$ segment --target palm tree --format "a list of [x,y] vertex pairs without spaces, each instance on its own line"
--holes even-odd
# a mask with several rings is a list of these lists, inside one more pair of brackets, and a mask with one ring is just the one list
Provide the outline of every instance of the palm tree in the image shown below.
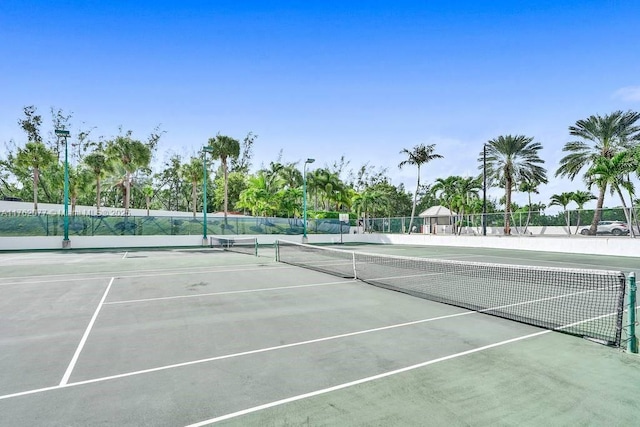
[[550,202],[549,206],[563,206],[563,213],[565,217],[565,221],[567,225],[568,234],[571,234],[570,227],[570,221],[569,214],[567,208],[568,204],[572,202],[574,197],[574,193],[570,192],[564,192],[560,194],[555,194],[551,196]]
[[[479,199],[479,192],[482,188],[481,177],[461,177],[458,181],[457,188],[456,190],[459,198],[458,207],[460,218],[463,219],[466,212],[472,210],[472,200]],[[458,234],[462,232],[462,227],[458,227]]]
[[240,145],[239,141],[228,136],[218,134],[215,138],[209,138],[208,145],[213,159],[220,160],[223,171],[224,179],[224,214],[225,228],[227,224],[228,204],[228,161],[231,159],[237,159],[240,154]]
[[132,177],[134,173],[140,169],[147,168],[151,160],[152,153],[150,148],[145,144],[137,140],[132,139],[129,134],[125,136],[119,136],[114,140],[108,142],[105,151],[107,155],[111,160],[119,163],[123,167],[125,174],[122,186],[124,193],[124,203],[125,215],[128,215],[130,206]]
[[33,179],[34,214],[38,214],[38,185],[40,178],[40,172],[42,168],[48,166],[55,160],[55,156],[52,151],[45,146],[42,142],[27,142],[24,148],[18,149],[16,157],[16,163],[19,167],[23,167],[32,171]]
[[101,143],[96,150],[84,157],[83,162],[91,172],[95,180],[96,188],[96,214],[100,216],[101,200],[101,180],[110,169],[110,163],[109,163],[106,155],[102,149]]
[[401,170],[405,165],[415,165],[417,168],[417,180],[416,189],[414,193],[414,197],[409,227],[409,233],[411,233],[417,202],[417,197],[420,186],[420,174],[421,166],[437,158],[443,158],[442,155],[434,153],[435,148],[435,144],[426,145],[420,144],[415,146],[412,150],[404,149],[399,154],[405,154],[408,158],[402,161],[398,166]]
[[[539,165],[545,162],[538,155],[543,146],[539,142],[533,142],[533,138],[520,135],[508,135],[499,137],[486,142],[486,162],[487,178],[504,186],[505,190],[505,221],[504,232],[506,236],[511,234],[510,220],[511,206],[511,196],[515,183],[521,182],[525,180],[547,183],[546,169]],[[481,164],[478,169],[483,170],[483,152],[478,160]]]
[[[586,167],[587,171],[583,178],[588,178],[589,170],[596,165],[598,159],[611,159],[616,154],[637,144],[640,139],[640,126],[634,125],[640,118],[640,113],[617,111],[609,115],[602,116],[593,115],[586,119],[577,121],[575,125],[569,127],[570,135],[578,137],[579,140],[567,142],[562,151],[570,153],[560,160],[560,166],[556,172],[556,176],[565,176],[572,180]],[[598,187],[598,194],[596,210],[589,231],[589,235],[595,235],[600,217],[609,180],[602,180],[595,183]]]
[[196,217],[197,205],[197,190],[202,183],[204,178],[203,164],[202,160],[196,157],[192,157],[190,163],[183,164],[180,171],[183,178],[191,184],[192,211],[194,219]]
[[572,201],[578,205],[577,220],[577,224],[575,234],[577,234],[579,230],[581,218],[581,212],[583,209],[585,204],[590,201],[596,199],[596,198],[591,192],[579,190],[572,192]]
[[586,173],[586,177],[589,188],[594,184],[601,188],[605,188],[609,187],[612,195],[616,193],[620,198],[627,222],[631,228],[632,237],[633,235],[633,230],[630,213],[629,213],[625,199],[622,193],[622,187],[629,193],[632,202],[635,191],[634,184],[628,179],[631,168],[627,153],[623,151],[615,155],[611,158],[598,158],[595,163]]
[[525,180],[520,183],[519,190],[521,192],[526,192],[528,196],[528,208],[527,219],[525,225],[524,232],[526,233],[531,219],[532,205],[531,194],[539,194],[538,188],[541,183],[529,180]]

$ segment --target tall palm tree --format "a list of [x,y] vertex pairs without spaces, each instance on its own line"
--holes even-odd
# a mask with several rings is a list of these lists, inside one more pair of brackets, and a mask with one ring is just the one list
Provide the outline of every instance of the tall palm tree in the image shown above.
[[124,205],[125,215],[128,215],[130,206],[132,177],[136,171],[143,169],[148,167],[151,160],[152,153],[150,147],[140,141],[132,139],[129,135],[124,136],[119,136],[114,140],[108,142],[105,151],[107,155],[111,160],[119,163],[123,168],[125,173],[124,179],[122,183],[124,192]]
[[37,214],[38,210],[38,184],[40,180],[40,171],[45,167],[51,164],[55,159],[55,154],[41,142],[27,142],[24,148],[18,149],[16,156],[16,163],[19,167],[23,167],[32,171],[33,181],[33,189],[34,213]]
[[213,138],[209,138],[208,145],[211,150],[212,158],[216,160],[220,160],[223,171],[224,179],[224,215],[225,227],[227,223],[228,207],[228,163],[230,159],[237,159],[240,154],[240,145],[239,141],[228,136],[218,134]]
[[101,181],[104,176],[110,169],[110,164],[108,161],[107,157],[102,148],[101,144],[92,152],[84,157],[83,161],[87,168],[89,169],[95,180],[96,188],[96,214],[100,216],[101,200]]
[[409,233],[411,233],[417,202],[417,198],[420,187],[420,172],[422,165],[423,165],[437,158],[443,158],[443,156],[434,152],[435,150],[435,144],[426,145],[422,144],[414,146],[412,150],[406,149],[401,150],[400,154],[406,155],[407,159],[402,161],[398,166],[401,169],[407,165],[417,166],[417,178],[416,191],[415,189],[411,216],[409,226]]
[[[565,177],[573,180],[583,169],[587,168],[586,179],[591,167],[595,166],[598,159],[611,159],[616,154],[637,144],[640,139],[640,127],[635,124],[640,118],[640,113],[617,111],[611,114],[603,116],[593,115],[586,119],[578,120],[575,125],[569,127],[570,134],[580,139],[565,143],[563,151],[569,153],[560,160],[560,165],[555,175]],[[600,217],[608,184],[607,179],[595,183],[598,187],[598,194],[596,210],[589,231],[589,235],[595,235]]]
[[[505,190],[505,218],[504,235],[511,234],[510,220],[511,206],[511,196],[515,184],[526,180],[547,183],[546,170],[540,165],[545,162],[539,156],[539,152],[542,148],[541,144],[533,141],[533,138],[520,135],[505,135],[491,140],[486,143],[486,160],[487,178],[504,186]],[[484,169],[482,152],[479,159],[480,164],[479,169]]]
[[576,203],[578,206],[576,231],[574,232],[577,234],[579,230],[581,219],[581,212],[584,208],[585,204],[590,201],[596,199],[596,198],[591,192],[579,190],[572,192],[572,201]]
[[549,206],[562,206],[563,210],[563,213],[567,227],[567,233],[571,235],[570,226],[570,221],[569,214],[567,210],[567,206],[573,201],[574,197],[574,193],[570,192],[564,192],[560,194],[555,194],[551,196],[550,202]]
[[204,178],[203,167],[203,163],[201,159],[196,157],[192,157],[190,162],[182,165],[180,171],[183,178],[191,184],[192,213],[194,218],[196,217],[197,205],[197,190],[202,183]]

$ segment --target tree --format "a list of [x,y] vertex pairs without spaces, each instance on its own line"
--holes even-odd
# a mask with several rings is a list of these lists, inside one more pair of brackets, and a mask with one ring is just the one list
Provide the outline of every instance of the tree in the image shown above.
[[124,192],[124,203],[125,215],[128,215],[130,206],[132,177],[135,172],[141,169],[148,167],[151,160],[151,148],[147,145],[137,140],[131,138],[130,131],[124,136],[118,136],[115,140],[107,142],[105,151],[110,160],[117,162],[121,165],[125,173],[122,183],[122,188]]
[[84,158],[84,163],[91,172],[95,180],[96,188],[96,214],[100,216],[101,200],[101,180],[107,172],[111,170],[110,164],[107,157],[102,148],[102,143],[95,150]]
[[240,153],[240,145],[239,141],[228,136],[218,134],[216,137],[208,139],[208,145],[211,150],[212,158],[221,161],[221,166],[223,170],[224,184],[224,216],[225,226],[227,225],[228,205],[228,163],[230,159],[237,159]]
[[528,201],[527,218],[524,231],[526,234],[531,218],[532,210],[532,206],[531,194],[539,194],[538,187],[542,183],[528,180],[525,180],[520,183],[519,187],[519,191],[527,193],[528,197]]
[[[623,151],[614,155],[612,158],[601,157],[595,160],[595,164],[586,172],[586,179],[590,190],[593,183],[599,188],[609,188],[612,195],[616,193],[620,198],[625,216],[628,224],[632,226],[631,216],[622,192],[623,187],[629,194],[632,202],[635,191],[634,185],[629,179],[629,173],[633,168],[631,163],[629,162],[627,152]],[[633,237],[633,228],[631,227],[631,234]]]
[[204,177],[203,164],[202,160],[196,157],[192,157],[190,163],[183,164],[181,170],[181,177],[191,184],[191,201],[193,217],[196,218],[197,204],[197,189],[202,185]]
[[[575,136],[578,140],[567,142],[562,151],[569,153],[560,160],[560,165],[555,175],[568,178],[572,180],[584,169],[588,170],[583,177],[587,180],[591,168],[596,165],[599,159],[611,159],[616,154],[637,144],[640,139],[640,127],[635,124],[640,118],[640,114],[636,112],[627,112],[617,111],[604,117],[597,115],[593,115],[586,119],[578,120],[575,125],[569,127],[570,135]],[[606,179],[596,182],[598,193],[596,210],[589,231],[589,235],[595,235],[600,218],[606,192],[609,183]]]
[[25,143],[25,147],[17,150],[16,161],[18,167],[23,167],[31,171],[33,179],[33,191],[34,213],[37,214],[38,210],[38,185],[40,178],[40,172],[42,168],[49,165],[55,161],[55,157],[52,151],[47,148],[42,142],[32,142]]
[[[541,144],[533,141],[533,138],[520,135],[507,135],[498,137],[487,142],[486,147],[486,160],[487,178],[493,182],[497,182],[505,188],[505,219],[504,232],[506,236],[511,234],[510,220],[511,206],[511,196],[515,184],[527,180],[543,183],[547,183],[546,170],[540,165],[545,162],[539,156],[539,152],[542,148]],[[479,169],[483,170],[483,153],[480,153],[479,164]]]
[[585,204],[590,201],[596,199],[596,198],[591,192],[579,190],[572,192],[572,199],[578,206],[577,217],[576,234],[578,233],[580,225],[581,219],[581,212],[583,209]]
[[404,154],[408,157],[397,166],[401,169],[407,165],[412,165],[417,167],[417,179],[416,190],[415,190],[409,226],[409,233],[411,233],[417,202],[417,197],[420,186],[420,174],[421,166],[437,158],[443,158],[442,155],[434,153],[435,148],[435,144],[426,145],[420,144],[415,146],[412,150],[405,149],[401,150],[400,154]]
[[562,206],[563,210],[563,214],[564,214],[567,227],[568,234],[571,234],[570,227],[570,221],[569,214],[567,209],[568,204],[572,202],[574,198],[574,193],[570,192],[564,192],[560,194],[555,194],[551,197],[549,206]]

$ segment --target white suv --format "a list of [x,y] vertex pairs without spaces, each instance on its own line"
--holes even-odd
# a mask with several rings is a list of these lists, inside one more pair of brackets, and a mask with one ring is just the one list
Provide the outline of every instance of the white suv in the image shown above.
[[[597,234],[611,234],[615,236],[624,235],[629,234],[629,229],[626,223],[619,221],[599,221],[597,228]],[[589,232],[589,227],[584,228],[579,232],[583,235],[587,235]]]

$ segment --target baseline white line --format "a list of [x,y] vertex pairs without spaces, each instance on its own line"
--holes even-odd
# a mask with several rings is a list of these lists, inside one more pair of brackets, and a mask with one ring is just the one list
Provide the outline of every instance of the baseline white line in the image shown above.
[[192,424],[186,427],[200,427],[211,424],[245,415],[262,410],[305,399],[332,392],[399,374],[449,360],[501,346],[523,340],[535,337],[552,332],[549,330],[542,331],[487,345],[473,349],[434,359],[417,364],[361,379],[308,393],[290,397],[276,401],[231,413]]
[[60,383],[60,387],[66,385],[71,374],[93,326],[101,309],[115,278],[112,277],[87,327],[81,340],[63,377]]
[[252,289],[232,291],[226,291],[206,293],[199,294],[183,295],[142,299],[106,302],[104,305],[111,305],[133,303],[149,302],[165,300],[189,298],[209,296],[227,295],[236,294],[282,290],[303,288],[325,286],[348,283],[352,283],[356,282],[352,279],[342,281],[299,285],[283,286],[279,287]]

